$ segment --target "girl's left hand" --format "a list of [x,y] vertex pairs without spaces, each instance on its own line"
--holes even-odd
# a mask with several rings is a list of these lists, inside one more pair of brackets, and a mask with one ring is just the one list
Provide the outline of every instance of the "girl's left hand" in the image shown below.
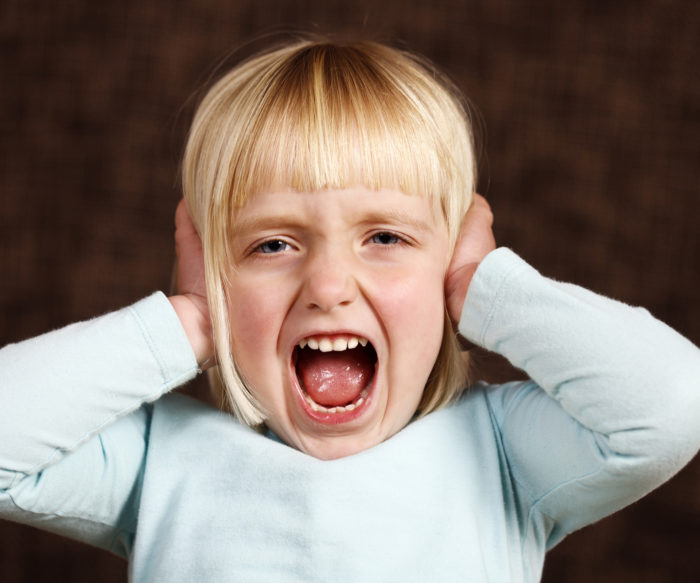
[[471,280],[479,264],[487,254],[496,248],[495,240],[492,229],[493,221],[493,214],[487,201],[480,195],[475,193],[471,206],[463,220],[451,262],[448,268],[445,280],[446,307],[454,326],[458,324]]

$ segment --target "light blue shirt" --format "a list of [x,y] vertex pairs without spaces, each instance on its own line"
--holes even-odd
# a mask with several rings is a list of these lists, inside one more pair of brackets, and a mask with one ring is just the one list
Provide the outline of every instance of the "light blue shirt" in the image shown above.
[[131,582],[377,581],[504,582],[539,581],[545,552],[570,532],[629,504],[669,478],[695,454],[700,444],[700,350],[646,313],[573,286],[547,280],[507,249],[498,249],[481,264],[471,284],[460,325],[460,333],[483,347],[501,353],[535,380],[497,386],[475,385],[455,404],[416,421],[379,446],[340,460],[320,461],[243,426],[227,414],[170,391],[197,374],[197,364],[175,314],[163,294],[157,294],[129,308],[0,350],[0,513],[5,517],[89,542],[129,558]]

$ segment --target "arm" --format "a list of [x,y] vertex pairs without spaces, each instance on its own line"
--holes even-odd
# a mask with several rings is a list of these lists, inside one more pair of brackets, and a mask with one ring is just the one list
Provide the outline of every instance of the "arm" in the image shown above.
[[162,294],[157,294],[126,309],[85,322],[75,324],[21,343],[6,346],[0,352],[0,454],[0,487],[11,487],[19,475],[36,473],[57,460],[62,452],[71,451],[113,422],[192,377],[197,369],[191,350],[173,311]]
[[700,351],[688,341],[644,311],[610,300],[578,287],[546,279],[506,249],[499,249],[482,260],[468,288],[458,330],[476,344],[506,356],[514,365],[525,370],[534,382],[513,384],[490,394],[514,486],[519,492],[528,524],[542,525],[550,547],[570,531],[598,519],[634,501],[672,476],[695,454],[700,444]]
[[128,507],[138,495],[137,485],[147,444],[148,412],[140,407],[194,376],[198,368],[190,346],[168,301],[161,293],[123,310],[6,347],[0,353],[0,512],[5,517],[62,533],[122,553],[122,531],[133,527],[134,507]]

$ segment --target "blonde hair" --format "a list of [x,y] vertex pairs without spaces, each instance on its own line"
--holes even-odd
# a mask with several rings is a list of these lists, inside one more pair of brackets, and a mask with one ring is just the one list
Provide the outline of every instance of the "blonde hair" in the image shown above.
[[[410,195],[429,196],[444,215],[452,245],[456,241],[460,224],[470,204],[476,179],[471,127],[466,108],[458,90],[431,65],[413,54],[370,41],[338,43],[327,40],[301,40],[250,58],[223,76],[207,93],[194,116],[183,160],[183,189],[190,213],[203,242],[207,287],[220,375],[228,408],[242,421],[253,426],[264,422],[265,415],[236,369],[229,331],[227,287],[230,265],[232,232],[237,209],[258,193],[290,188],[302,192],[363,186],[370,189],[393,188]],[[466,366],[446,314],[442,346],[430,376],[418,412],[423,415],[453,400],[466,384]]]

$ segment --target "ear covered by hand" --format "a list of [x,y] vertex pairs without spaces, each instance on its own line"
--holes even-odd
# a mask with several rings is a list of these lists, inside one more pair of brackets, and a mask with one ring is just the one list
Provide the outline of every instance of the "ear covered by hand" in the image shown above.
[[178,205],[175,215],[175,243],[177,258],[177,295],[169,298],[181,322],[200,365],[213,362],[214,346],[207,296],[202,242],[191,220],[184,198]]
[[478,266],[488,253],[496,248],[495,240],[492,229],[493,221],[493,214],[487,201],[480,195],[475,193],[471,206],[463,219],[451,262],[448,268],[445,280],[445,292],[447,309],[452,323],[456,326],[459,321],[471,280]]

